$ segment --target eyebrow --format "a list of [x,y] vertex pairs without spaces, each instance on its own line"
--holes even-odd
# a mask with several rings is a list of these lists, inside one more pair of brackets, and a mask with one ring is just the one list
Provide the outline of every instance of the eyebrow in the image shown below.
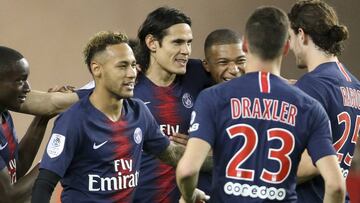
[[172,42],[181,43],[187,42],[191,42],[194,40],[192,39],[186,40],[184,39],[179,38],[172,40]]

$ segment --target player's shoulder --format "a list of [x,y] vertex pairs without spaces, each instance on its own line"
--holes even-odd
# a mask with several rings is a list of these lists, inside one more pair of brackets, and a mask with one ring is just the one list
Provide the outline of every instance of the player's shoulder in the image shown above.
[[1,115],[3,118],[4,119],[9,123],[10,123],[11,127],[13,127],[14,123],[13,125],[13,120],[11,115],[10,112],[11,111],[5,110],[2,112],[1,111]]
[[301,77],[300,78],[296,84],[300,84],[304,86],[310,86],[314,87],[321,86],[337,86],[343,84],[347,79],[345,78],[349,75],[356,80],[357,80],[345,67],[344,65],[338,62],[327,62],[322,64],[321,64],[314,69],[313,71],[306,73]]
[[144,110],[145,109],[147,109],[146,105],[141,99],[137,98],[133,98],[135,97],[131,98],[124,99],[124,105],[128,106],[125,108],[130,108],[134,111],[137,112],[135,111],[140,111],[140,112]]
[[203,68],[202,61],[199,59],[189,59],[187,64],[187,68]]
[[92,93],[95,87],[95,81],[93,81],[95,80],[91,81],[86,84],[78,89],[75,90],[75,92],[78,96],[80,99],[85,97],[89,95],[91,93]]
[[60,113],[57,119],[56,118],[57,123],[59,121],[65,122],[66,121],[69,123],[76,123],[72,121],[79,121],[85,118],[86,118],[86,116],[85,114],[86,110],[90,104],[90,102],[88,99],[88,97],[84,97],[75,103],[66,110],[64,112]]
[[210,74],[207,72],[203,66],[202,61],[199,59],[189,59],[188,64],[187,62],[186,72],[184,76],[188,78],[194,79],[193,82],[199,81],[201,79],[205,81],[212,82]]

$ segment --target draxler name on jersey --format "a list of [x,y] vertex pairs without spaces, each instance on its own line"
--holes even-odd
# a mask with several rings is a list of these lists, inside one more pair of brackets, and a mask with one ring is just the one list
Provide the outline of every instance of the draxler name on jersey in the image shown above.
[[[296,118],[298,111],[297,107],[294,105],[286,102],[273,99],[268,99],[262,98],[264,99],[255,98],[252,100],[246,97],[242,97],[241,99],[235,98],[230,98],[231,108],[231,115],[232,119],[247,118],[254,118],[259,119],[276,121],[290,125],[295,127],[296,122]],[[263,108],[261,107],[261,103],[263,104]]]
[[139,171],[135,170],[134,172],[133,169],[133,160],[131,159],[120,159],[118,160],[114,160],[113,164],[114,166],[114,170],[117,174],[116,178],[115,176],[109,177],[101,177],[100,175],[94,174],[88,174],[88,187],[89,191],[113,191],[136,187],[138,185]]

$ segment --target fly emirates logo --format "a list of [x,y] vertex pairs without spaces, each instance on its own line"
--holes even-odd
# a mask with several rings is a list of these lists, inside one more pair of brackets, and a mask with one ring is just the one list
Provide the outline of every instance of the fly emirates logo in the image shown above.
[[98,175],[92,174],[88,174],[89,188],[88,186],[89,191],[106,191],[121,190],[129,188],[133,188],[137,186],[138,184],[139,171],[133,171],[133,160],[131,159],[120,159],[118,160],[114,160],[114,170],[117,174],[117,176],[106,177],[102,177]]

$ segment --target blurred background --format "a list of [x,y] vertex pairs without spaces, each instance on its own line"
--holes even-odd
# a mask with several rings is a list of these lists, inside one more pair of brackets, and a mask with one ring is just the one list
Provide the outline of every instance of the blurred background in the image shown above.
[[[287,12],[295,1],[291,0],[225,0],[221,1],[203,0],[192,1],[188,0],[150,0],[133,0],[129,1],[111,0],[102,1],[98,0],[64,0],[60,1],[38,0],[34,1],[20,0],[8,1],[0,0],[0,45],[11,47],[21,52],[30,62],[31,72],[29,79],[32,89],[45,91],[51,86],[68,84],[79,87],[90,81],[91,77],[83,61],[82,50],[89,38],[97,32],[103,30],[124,31],[130,38],[136,37],[138,28],[145,18],[147,14],[156,8],[165,5],[177,8],[183,11],[192,18],[193,24],[192,28],[194,38],[192,46],[192,58],[203,58],[203,43],[208,33],[219,28],[230,28],[242,34],[247,17],[258,7],[264,5],[276,5]],[[345,50],[340,59],[354,75],[360,78],[360,71],[358,64],[360,41],[360,25],[357,21],[360,16],[360,1],[354,0],[345,0],[341,1],[327,0],[329,4],[335,7],[341,23],[347,25],[351,36],[346,42]],[[305,72],[296,69],[293,54],[289,53],[283,64],[282,75],[287,78],[297,79]],[[18,137],[21,138],[30,123],[32,116],[14,113],[13,115]],[[360,185],[360,163],[359,156],[355,156],[353,167],[348,183],[353,188]],[[52,121],[48,127],[47,133],[39,153],[41,155],[48,139],[52,125]],[[360,202],[360,194],[353,192],[352,202]]]

